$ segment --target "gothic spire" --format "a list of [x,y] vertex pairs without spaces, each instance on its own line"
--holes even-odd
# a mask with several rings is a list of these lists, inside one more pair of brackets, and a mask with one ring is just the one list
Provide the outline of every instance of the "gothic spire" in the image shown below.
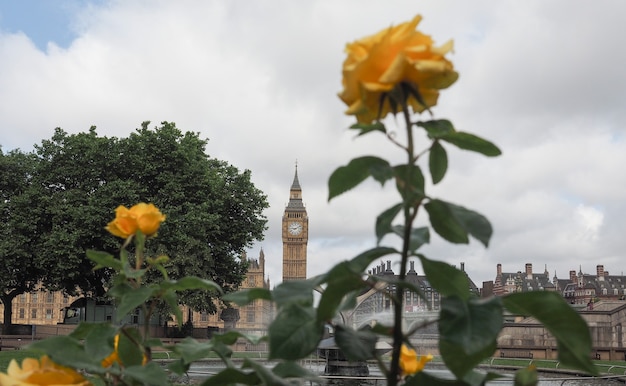
[[295,173],[293,182],[291,186],[291,190],[301,190],[301,189],[298,177],[297,165],[297,161],[296,160],[295,169]]

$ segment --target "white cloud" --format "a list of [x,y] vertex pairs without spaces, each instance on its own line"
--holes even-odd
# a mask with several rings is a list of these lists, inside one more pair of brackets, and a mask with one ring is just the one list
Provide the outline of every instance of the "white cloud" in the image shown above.
[[487,214],[494,227],[494,237],[488,250],[473,240],[469,246],[451,246],[435,236],[425,251],[430,258],[441,258],[458,266],[462,260],[475,282],[494,279],[496,263],[503,263],[505,271],[519,271],[527,261],[564,277],[582,263],[583,270],[592,271],[597,263],[614,272],[623,271],[623,230],[626,225],[626,175],[620,171],[626,157],[624,98],[626,78],[622,70],[626,54],[620,47],[626,28],[621,19],[626,4],[618,1],[591,3],[580,0],[544,2],[436,1],[419,4],[406,0],[394,0],[383,3],[353,0],[296,2],[284,0],[246,2],[194,1],[175,2],[135,0],[104,3],[78,12],[72,25],[78,36],[66,50],[49,44],[47,52],[39,51],[23,34],[0,34],[0,143],[3,149],[27,148],[52,135],[54,126],[76,133],[97,124],[99,134],[125,136],[144,121],[174,121],[183,130],[198,131],[209,140],[208,153],[244,169],[251,169],[253,181],[270,197],[268,237],[247,255],[256,257],[262,245],[273,283],[281,279],[280,217],[286,203],[296,161],[310,220],[309,274],[319,273],[338,260],[349,258],[374,245],[374,216],[399,200],[390,183],[383,189],[372,181],[327,203],[327,183],[331,171],[358,155],[381,154],[400,163],[400,154],[380,136],[357,138],[346,129],[353,120],[342,115],[345,108],[337,98],[344,44],[420,13],[425,17],[420,27],[438,42],[455,41],[453,60],[462,77],[456,85],[443,92],[435,116],[450,118],[460,130],[472,132],[496,142],[505,153],[494,160],[448,147],[451,169],[443,182],[432,190],[433,194]]

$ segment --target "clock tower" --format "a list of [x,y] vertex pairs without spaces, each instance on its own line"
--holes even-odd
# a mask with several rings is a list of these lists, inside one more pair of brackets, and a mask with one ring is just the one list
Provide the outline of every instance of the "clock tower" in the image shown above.
[[306,279],[307,265],[308,222],[308,218],[306,210],[302,201],[302,193],[298,177],[296,164],[295,176],[290,189],[289,201],[285,209],[282,220],[283,260],[283,281]]

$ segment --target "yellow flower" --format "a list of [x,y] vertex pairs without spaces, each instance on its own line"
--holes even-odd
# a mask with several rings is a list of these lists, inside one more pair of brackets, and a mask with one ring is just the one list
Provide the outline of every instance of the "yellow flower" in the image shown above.
[[[123,366],[120,358],[118,353],[119,349],[119,344],[120,336],[118,333],[114,338],[114,350],[111,354],[101,361],[101,366],[105,368],[111,367],[114,363],[118,363],[118,365]],[[142,361],[142,365],[145,365],[147,362],[147,357],[144,353]]]
[[83,386],[92,385],[84,377],[72,369],[58,365],[51,360],[47,356],[43,356],[39,360],[32,358],[27,358],[22,361],[22,366],[19,365],[16,360],[11,360],[6,373],[0,373],[0,386],[19,386],[42,385],[79,385]]
[[403,374],[408,375],[416,373],[423,370],[425,366],[425,364],[433,359],[433,356],[429,354],[425,356],[418,356],[415,350],[411,349],[405,345],[402,345],[400,355],[399,363]]
[[145,235],[150,236],[156,234],[161,222],[165,221],[165,216],[153,204],[139,203],[129,209],[124,206],[117,206],[115,219],[108,224],[105,229],[115,236],[127,238],[135,234],[138,229]]
[[114,351],[107,357],[101,361],[101,366],[107,368],[113,365],[113,363],[117,363],[121,365],[121,362],[118,353],[119,338],[119,334],[115,336],[114,341]]
[[346,114],[355,115],[359,123],[368,123],[384,117],[390,112],[395,113],[400,111],[401,106],[397,106],[395,112],[387,99],[381,110],[380,101],[382,96],[401,83],[409,83],[419,91],[423,104],[414,97],[407,99],[414,112],[421,112],[436,105],[440,89],[446,88],[454,83],[458,77],[451,62],[443,56],[452,50],[454,44],[450,41],[440,47],[434,47],[431,37],[415,30],[422,17],[418,15],[410,21],[383,30],[373,35],[346,45],[347,57],[343,64],[343,91],[338,95],[348,106]]

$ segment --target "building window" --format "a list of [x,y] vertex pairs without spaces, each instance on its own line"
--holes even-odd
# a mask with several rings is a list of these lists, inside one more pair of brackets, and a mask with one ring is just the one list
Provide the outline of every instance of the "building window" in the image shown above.
[[20,308],[18,314],[19,319],[24,319],[25,317],[25,310],[24,308]]
[[246,319],[247,323],[254,323],[255,321],[255,312],[252,310],[248,310],[247,313],[247,317]]
[[33,308],[32,310],[31,308],[31,319],[36,319],[37,317],[37,309]]
[[208,320],[208,314],[205,312],[201,312],[200,317],[200,321],[203,322],[207,322]]
[[45,314],[45,318],[49,320],[51,320],[53,317],[53,313],[52,309],[46,309]]
[[68,295],[64,294],[63,297],[63,304],[67,304],[69,301]]
[[53,303],[54,301],[54,293],[52,292],[48,292],[46,295],[46,303]]
[[38,294],[39,293],[35,292],[31,294],[31,303],[37,303],[38,301]]
[[26,293],[25,295],[24,293],[19,295],[19,303],[26,303]]

